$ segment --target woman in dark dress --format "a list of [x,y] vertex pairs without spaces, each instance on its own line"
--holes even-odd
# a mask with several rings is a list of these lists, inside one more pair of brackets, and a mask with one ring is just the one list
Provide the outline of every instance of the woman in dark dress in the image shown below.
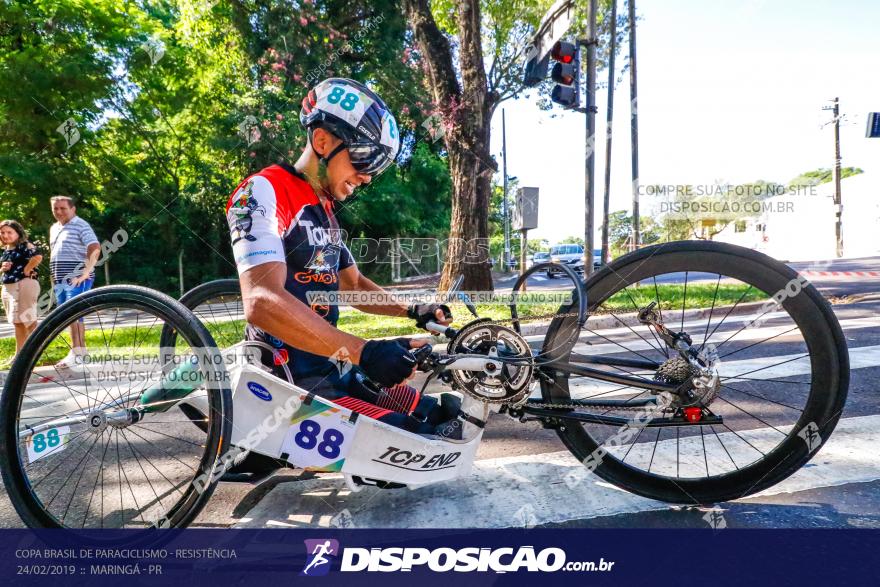
[[13,220],[5,220],[0,223],[0,243],[3,247],[0,257],[0,282],[2,282],[2,302],[9,323],[14,325],[16,341],[16,352],[19,352],[25,341],[37,326],[37,302],[40,291],[37,268],[43,258],[36,246],[27,240],[27,233],[20,223]]

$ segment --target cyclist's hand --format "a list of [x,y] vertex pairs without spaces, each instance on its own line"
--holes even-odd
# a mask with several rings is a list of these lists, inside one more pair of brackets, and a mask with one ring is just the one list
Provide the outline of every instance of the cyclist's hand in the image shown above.
[[407,337],[390,340],[371,340],[367,341],[361,351],[359,365],[369,379],[385,387],[396,385],[411,378],[415,375],[417,364],[415,357],[408,351],[412,342]]
[[448,306],[441,304],[414,304],[409,305],[408,312],[408,316],[416,321],[418,327],[426,330],[426,324],[432,321],[444,326],[450,325],[453,319],[451,311]]

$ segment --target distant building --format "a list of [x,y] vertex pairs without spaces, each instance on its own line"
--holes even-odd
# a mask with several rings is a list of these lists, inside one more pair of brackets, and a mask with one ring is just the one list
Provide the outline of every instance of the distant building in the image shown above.
[[[835,218],[833,198],[835,183],[829,182],[793,193],[770,197],[765,200],[764,212],[753,218],[731,223],[713,237],[715,241],[726,242],[758,250],[778,259],[790,261],[836,259]],[[880,255],[880,180],[872,174],[863,173],[841,180],[841,187],[843,206],[842,224],[843,254],[848,258]]]

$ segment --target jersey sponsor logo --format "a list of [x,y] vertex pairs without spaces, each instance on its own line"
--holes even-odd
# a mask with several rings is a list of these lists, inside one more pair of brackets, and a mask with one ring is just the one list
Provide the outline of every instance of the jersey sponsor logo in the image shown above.
[[252,242],[258,239],[250,233],[253,226],[253,214],[259,213],[265,216],[267,211],[257,200],[253,195],[253,181],[249,181],[233,198],[228,214],[228,219],[232,233],[232,243],[233,245],[242,240],[246,240]]
[[271,393],[263,386],[255,382],[248,382],[247,386],[250,391],[258,398],[264,401],[271,401],[272,397]]
[[330,244],[321,248],[316,248],[313,253],[309,261],[304,268],[316,271],[334,271],[338,268],[341,250],[341,247],[337,244]]
[[342,233],[341,229],[335,228],[327,229],[319,225],[315,225],[313,221],[300,218],[296,224],[305,230],[309,245],[314,246],[323,246],[329,244],[338,244],[342,239]]
[[323,304],[315,302],[310,305],[310,309],[315,313],[324,318],[328,316],[330,312],[330,306],[326,304]]
[[[248,253],[244,255],[240,255],[235,258],[237,263],[244,261],[246,259],[257,256],[273,255],[277,255],[278,251],[274,249],[265,249],[267,250],[253,251]],[[251,240],[255,240],[252,236]]]
[[309,271],[298,272],[294,273],[294,279],[299,283],[304,284],[317,283],[327,285],[332,285],[338,283],[338,277],[335,271],[325,272],[317,272],[313,270],[307,270]]
[[[336,268],[338,260],[338,254],[333,256],[333,251],[328,247],[325,249],[316,249],[306,267],[307,269],[311,269],[317,271],[327,271]],[[329,262],[328,258],[332,259],[333,263]]]
[[333,244],[315,249],[310,260],[305,266],[305,271],[296,272],[293,277],[298,283],[305,284],[315,283],[327,285],[332,285],[338,283],[338,277],[336,270],[339,264],[340,249],[339,245]]

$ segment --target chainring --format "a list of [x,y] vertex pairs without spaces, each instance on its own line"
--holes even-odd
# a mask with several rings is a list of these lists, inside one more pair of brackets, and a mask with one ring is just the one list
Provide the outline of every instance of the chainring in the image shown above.
[[534,366],[531,349],[525,339],[514,330],[493,322],[489,319],[478,319],[463,327],[447,346],[448,355],[475,354],[497,357],[502,364],[502,368],[495,374],[479,371],[449,370],[456,387],[473,398],[486,403],[505,404],[517,403],[528,395],[532,381]]

